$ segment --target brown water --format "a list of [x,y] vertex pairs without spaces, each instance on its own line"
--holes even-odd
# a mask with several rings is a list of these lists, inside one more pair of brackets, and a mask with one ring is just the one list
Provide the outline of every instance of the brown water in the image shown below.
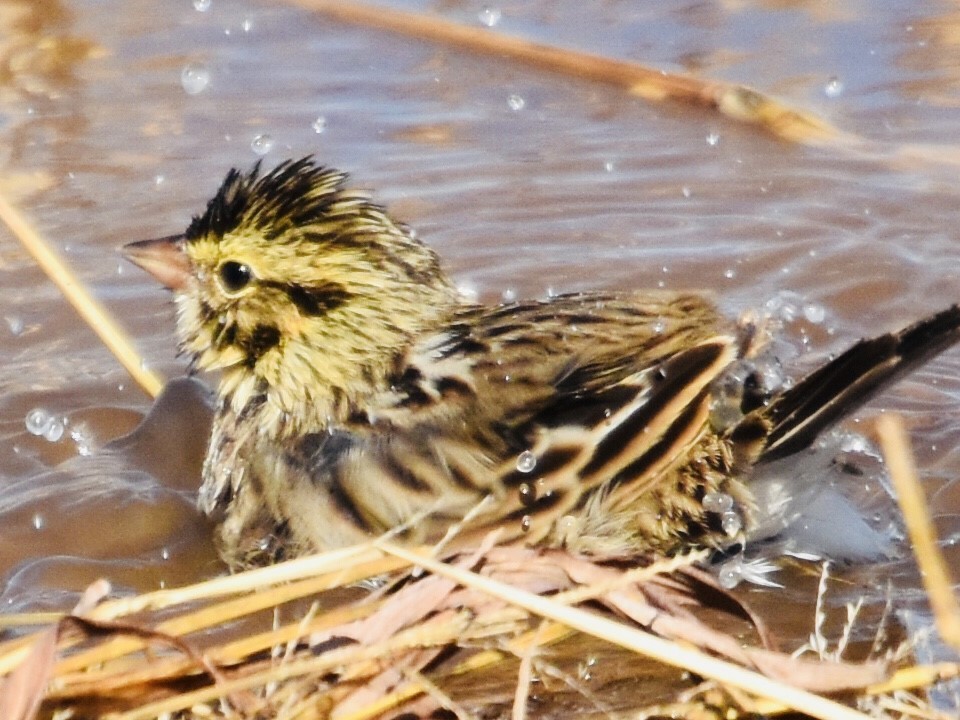
[[[888,330],[960,299],[956,130],[960,123],[960,12],[941,3],[733,2],[729,3],[537,0],[508,4],[494,29],[544,42],[755,86],[871,141],[869,153],[796,147],[702,109],[648,103],[612,89],[412,39],[340,24],[283,3],[240,1],[156,3],[143,0],[0,0],[0,157],[3,186],[132,334],[150,366],[170,377],[185,370],[174,354],[170,300],[147,276],[122,262],[114,249],[123,242],[179,232],[208,199],[229,167],[248,167],[264,151],[267,165],[309,153],[350,172],[440,251],[458,282],[488,300],[584,289],[693,288],[709,292],[732,314],[785,301],[802,317],[786,328],[798,369],[866,334]],[[137,467],[95,449],[132,429],[151,405],[7,232],[0,231],[0,540],[0,608],[64,607],[87,582],[106,575],[124,592],[182,583],[220,572],[206,526],[192,509],[198,450],[185,447],[196,432],[183,433]],[[960,452],[960,353],[955,350],[871,405],[906,413],[944,542],[954,566],[960,566]],[[392,0],[393,7],[422,10],[480,27],[484,2]],[[70,421],[55,443],[27,433],[24,417],[37,407]],[[911,593],[917,582],[908,562],[883,567]],[[187,457],[171,471],[164,463],[181,452]]]

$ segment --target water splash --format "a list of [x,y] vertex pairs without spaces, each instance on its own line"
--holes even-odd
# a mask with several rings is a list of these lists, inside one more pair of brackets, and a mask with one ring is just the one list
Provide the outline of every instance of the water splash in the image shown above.
[[524,473],[528,473],[533,471],[537,463],[537,459],[533,452],[529,450],[525,450],[517,457],[516,467],[517,471]]
[[489,28],[496,26],[502,18],[502,12],[499,8],[493,7],[484,7],[478,14],[478,18],[481,24]]
[[520,111],[525,108],[526,103],[525,99],[521,95],[515,94],[511,94],[508,98],[507,103],[509,108],[516,112]]
[[729,510],[722,513],[721,518],[721,527],[724,533],[729,537],[733,537],[739,534],[743,527],[743,521],[741,515],[734,510]]
[[43,408],[35,408],[28,413],[25,419],[25,425],[28,432],[36,436],[42,437],[50,442],[56,442],[61,439],[65,431],[66,419],[51,414]]
[[704,495],[702,502],[703,508],[709,512],[722,513],[732,510],[734,503],[733,497],[726,493],[718,492],[709,492]]
[[265,155],[273,149],[275,142],[271,135],[265,133],[255,136],[250,144],[251,149],[256,155],[261,156]]
[[837,77],[833,75],[824,86],[824,94],[829,98],[833,99],[838,97],[844,92],[844,83]]
[[209,85],[211,78],[211,74],[208,67],[200,63],[190,63],[184,67],[181,73],[181,86],[188,95],[196,95],[202,93]]

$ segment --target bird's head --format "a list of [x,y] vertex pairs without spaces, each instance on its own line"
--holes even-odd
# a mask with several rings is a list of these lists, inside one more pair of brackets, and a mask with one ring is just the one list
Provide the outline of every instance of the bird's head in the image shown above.
[[222,371],[220,396],[239,411],[253,398],[273,404],[277,413],[292,416],[298,432],[341,415],[387,377],[395,359],[417,335],[439,324],[457,303],[456,292],[440,268],[436,254],[394,221],[364,194],[344,187],[346,175],[317,165],[310,157],[286,162],[262,176],[258,164],[248,173],[231,170],[204,212],[192,220],[184,235],[130,244],[124,248],[125,255],[175,292],[181,348],[200,369]]

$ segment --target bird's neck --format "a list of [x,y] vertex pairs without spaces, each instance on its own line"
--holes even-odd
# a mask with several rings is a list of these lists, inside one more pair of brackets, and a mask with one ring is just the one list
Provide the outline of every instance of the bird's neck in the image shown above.
[[345,342],[346,331],[343,324],[313,327],[309,332],[287,335],[275,349],[261,357],[253,367],[238,365],[224,370],[220,382],[221,411],[236,416],[246,415],[254,417],[260,438],[278,441],[343,425],[370,404],[372,398],[389,392],[398,363],[418,338],[446,323],[461,303],[453,291],[435,294],[421,306],[382,317],[376,325],[364,316],[361,333],[356,326],[350,329],[351,342]]

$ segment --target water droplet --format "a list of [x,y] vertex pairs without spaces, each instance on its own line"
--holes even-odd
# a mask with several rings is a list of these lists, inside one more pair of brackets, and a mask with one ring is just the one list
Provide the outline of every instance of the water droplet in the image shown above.
[[661,334],[665,331],[666,327],[666,323],[662,320],[658,319],[652,325],[652,331],[656,334]]
[[199,12],[205,12],[209,10],[212,4],[212,0],[193,0],[193,7]]
[[841,451],[848,453],[864,454],[867,450],[867,441],[861,436],[854,433],[849,433],[841,440],[840,447]]
[[250,145],[252,151],[257,155],[262,156],[270,152],[274,145],[274,140],[270,134],[260,134],[253,138]]
[[739,513],[733,510],[730,510],[722,513],[721,518],[721,526],[724,533],[729,537],[736,536],[742,529],[743,524],[742,519]]
[[494,27],[499,23],[502,17],[502,12],[499,8],[485,7],[479,12],[478,17],[479,21],[486,27]]
[[311,126],[316,134],[322,134],[326,130],[327,122],[326,117],[321,115],[316,118],[313,122]]
[[76,446],[78,454],[82,456],[90,456],[93,452],[93,440],[89,428],[84,422],[77,426],[72,428],[69,434]]
[[168,548],[167,547],[163,547],[160,554],[162,560],[169,560],[170,558],[170,552]]
[[537,495],[535,487],[529,483],[521,483],[518,489],[519,498],[522,505],[529,507],[535,503]]
[[196,95],[204,91],[210,83],[211,77],[210,71],[205,65],[197,63],[190,63],[184,67],[181,73],[181,84],[185,92],[189,95]]
[[249,33],[253,27],[253,22],[251,18],[247,18],[242,21],[241,27],[245,33]]
[[718,145],[720,140],[720,135],[717,131],[712,131],[706,136],[706,141],[709,146],[714,147]]
[[518,295],[516,289],[509,288],[502,291],[501,296],[502,302],[507,303],[514,303],[517,299]]
[[40,408],[36,408],[28,412],[25,419],[25,425],[28,432],[33,435],[42,436],[46,431],[53,419],[45,409]]
[[703,508],[709,512],[724,513],[732,510],[734,504],[734,500],[729,494],[721,492],[709,492],[704,495],[702,502]]
[[723,274],[725,278],[730,279],[734,279],[736,276],[736,270],[732,268],[727,268]]
[[165,182],[165,176],[161,174],[159,174],[154,177],[154,182],[157,187]]
[[614,163],[610,161],[608,161],[604,163],[604,170],[609,173],[614,171],[615,167]]
[[804,305],[803,310],[804,317],[810,322],[814,324],[820,324],[825,320],[826,312],[824,306],[814,303],[809,303]]
[[57,442],[63,437],[65,430],[65,424],[64,420],[56,418],[51,418],[51,422],[45,430],[43,436],[48,442]]
[[22,318],[18,316],[5,316],[5,320],[10,332],[14,336],[18,336],[22,334],[24,330],[24,322]]
[[516,467],[517,471],[524,473],[529,473],[536,467],[537,459],[533,452],[529,450],[525,450],[517,457]]
[[508,98],[507,102],[510,109],[514,111],[518,111],[522,110],[525,106],[526,102],[524,98],[517,94],[511,94]]
[[722,587],[729,590],[737,587],[742,579],[742,569],[740,560],[735,558],[722,565],[718,570],[718,581]]
[[521,520],[521,529],[524,533],[529,532],[532,526],[532,518],[528,515],[524,515]]
[[843,82],[838,77],[834,76],[827,81],[824,87],[824,93],[829,98],[837,98],[843,93],[844,89]]
[[475,283],[469,280],[464,280],[457,284],[457,290],[462,297],[467,301],[474,304],[479,298],[479,291]]
[[35,513],[32,518],[32,524],[35,530],[42,530],[45,526],[45,518],[43,514],[39,513]]
[[688,186],[683,186],[681,190],[682,193],[685,198],[690,198],[692,194],[692,189]]

